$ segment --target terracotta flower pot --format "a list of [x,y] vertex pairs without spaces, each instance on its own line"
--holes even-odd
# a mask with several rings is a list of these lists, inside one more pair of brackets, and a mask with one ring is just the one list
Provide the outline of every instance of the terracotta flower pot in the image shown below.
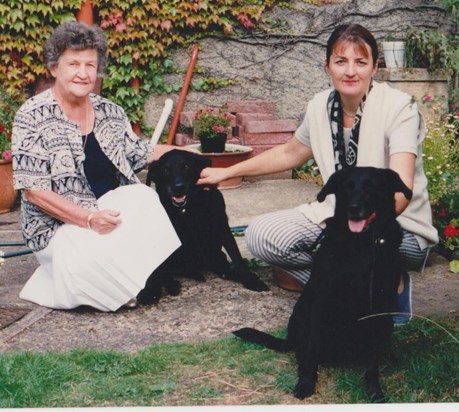
[[17,192],[13,189],[13,177],[12,160],[0,160],[0,214],[6,213],[10,211],[14,204],[17,196]]

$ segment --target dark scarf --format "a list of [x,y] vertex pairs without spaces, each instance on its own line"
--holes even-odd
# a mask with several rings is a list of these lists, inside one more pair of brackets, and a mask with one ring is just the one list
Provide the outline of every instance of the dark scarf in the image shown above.
[[355,116],[347,151],[345,149],[343,126],[343,110],[340,99],[339,93],[334,89],[330,94],[327,103],[331,129],[332,135],[332,140],[334,152],[335,170],[340,170],[347,167],[351,167],[356,165],[358,148],[359,133],[362,114],[366,98],[365,94]]

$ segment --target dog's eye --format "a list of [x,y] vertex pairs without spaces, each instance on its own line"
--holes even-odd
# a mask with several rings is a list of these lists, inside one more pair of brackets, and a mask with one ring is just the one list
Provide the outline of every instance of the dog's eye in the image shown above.
[[190,170],[190,166],[188,164],[184,164],[183,166],[183,170],[186,172],[188,172]]
[[163,169],[164,174],[167,176],[169,176],[171,173],[170,168],[167,167]]

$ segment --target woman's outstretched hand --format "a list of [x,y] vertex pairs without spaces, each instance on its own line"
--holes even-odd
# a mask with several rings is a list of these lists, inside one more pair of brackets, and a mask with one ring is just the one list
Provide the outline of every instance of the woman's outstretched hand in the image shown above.
[[201,171],[200,178],[197,182],[198,185],[215,185],[229,178],[228,173],[226,168],[213,168],[207,167]]

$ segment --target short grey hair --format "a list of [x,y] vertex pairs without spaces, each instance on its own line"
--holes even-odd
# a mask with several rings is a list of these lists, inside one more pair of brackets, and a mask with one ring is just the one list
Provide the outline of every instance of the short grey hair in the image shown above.
[[90,26],[83,23],[73,21],[63,23],[54,30],[49,38],[45,43],[43,52],[47,67],[50,70],[57,64],[59,59],[64,52],[69,49],[78,50],[94,49],[97,51],[98,63],[98,74],[101,75],[104,73],[106,62],[107,41],[102,29],[97,26]]

